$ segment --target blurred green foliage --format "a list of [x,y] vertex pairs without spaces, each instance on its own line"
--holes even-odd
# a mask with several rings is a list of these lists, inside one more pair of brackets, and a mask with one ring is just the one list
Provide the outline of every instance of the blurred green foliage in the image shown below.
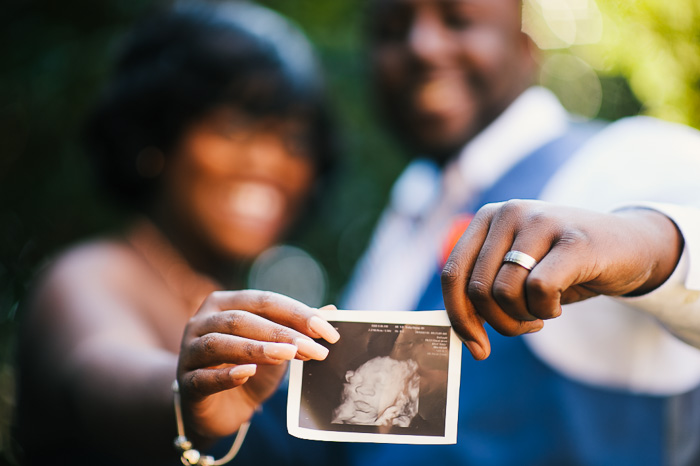
[[[6,0],[0,7],[0,220],[0,462],[12,462],[8,429],[12,400],[12,337],[18,316],[18,305],[35,270],[51,253],[73,241],[112,227],[122,215],[96,195],[79,143],[82,119],[109,69],[111,55],[121,33],[156,2],[147,0],[109,0],[95,1]],[[341,145],[345,158],[339,176],[305,232],[295,241],[320,260],[330,274],[329,301],[334,301],[365,245],[390,189],[390,184],[406,163],[397,146],[384,134],[374,114],[367,86],[362,36],[363,3],[356,0],[262,0],[266,4],[296,21],[314,42],[328,74],[328,82],[341,130]],[[606,20],[603,43],[568,51],[590,63],[599,74],[602,103],[598,115],[610,120],[641,111],[660,117],[700,126],[700,4],[695,0],[597,0]]]
[[645,113],[661,118],[700,127],[700,2],[692,0],[597,0],[604,15],[604,34],[601,42],[587,51],[586,55],[591,63],[602,72],[626,77],[632,90],[643,104]]

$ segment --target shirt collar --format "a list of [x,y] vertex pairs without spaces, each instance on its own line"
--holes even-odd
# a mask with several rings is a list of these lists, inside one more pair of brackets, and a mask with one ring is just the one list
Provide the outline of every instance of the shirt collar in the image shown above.
[[[468,186],[471,192],[480,192],[492,185],[511,167],[541,146],[564,133],[568,124],[568,114],[552,92],[542,87],[536,86],[529,89],[519,96],[499,117],[467,144],[446,171],[446,189],[454,189],[449,184],[452,179],[457,178],[460,184]],[[458,177],[448,177],[449,170],[458,170]]]
[[396,212],[411,217],[418,217],[432,207],[438,198],[452,198],[458,203],[489,187],[495,182],[511,167],[534,150],[563,133],[568,125],[568,114],[552,92],[542,87],[534,86],[525,91],[495,120],[467,144],[453,161],[446,166],[441,175],[439,170],[433,162],[424,158],[413,161],[401,175],[392,188],[391,205]]

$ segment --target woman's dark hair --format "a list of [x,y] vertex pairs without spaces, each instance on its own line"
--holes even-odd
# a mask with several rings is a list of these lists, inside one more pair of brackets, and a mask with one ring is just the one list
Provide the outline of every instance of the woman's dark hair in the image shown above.
[[230,106],[252,117],[299,117],[311,123],[310,148],[320,175],[326,173],[333,163],[335,156],[332,128],[319,69],[309,43],[299,30],[277,14],[263,7],[242,1],[222,3],[191,2],[177,3],[167,10],[155,13],[137,25],[127,38],[113,74],[86,125],[86,142],[88,151],[95,164],[99,181],[119,200],[136,209],[142,208],[154,193],[157,183],[151,176],[155,174],[142,159],[155,153],[166,159],[186,128],[215,107]]

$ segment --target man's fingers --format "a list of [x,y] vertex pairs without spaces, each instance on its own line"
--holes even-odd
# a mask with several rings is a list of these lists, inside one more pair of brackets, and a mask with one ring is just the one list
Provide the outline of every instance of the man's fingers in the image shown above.
[[532,234],[527,210],[528,202],[512,201],[504,203],[487,205],[479,211],[451,255],[443,275],[443,290],[445,304],[454,326],[467,342],[472,341],[474,356],[478,358],[488,356],[478,352],[480,343],[489,342],[483,327],[484,320],[502,335],[512,336],[534,332],[542,328],[543,322],[528,311],[525,285],[529,271],[517,264],[503,263],[506,253],[513,249],[530,251],[538,256],[545,254],[551,243],[551,235]]
[[474,358],[479,360],[487,358],[490,352],[490,344],[481,319],[467,296],[467,287],[474,264],[487,234],[493,210],[489,207],[485,207],[478,212],[453,250],[442,272],[441,280],[444,303],[453,328],[465,344]]
[[[516,313],[512,308],[500,306],[495,299],[492,286],[483,286],[472,279],[468,287],[468,296],[473,305],[480,316],[499,333],[505,336],[515,336],[536,331],[542,328],[543,324],[540,319],[522,319],[511,316]],[[524,288],[521,283],[520,288]],[[521,297],[524,293],[520,292]]]
[[541,328],[542,322],[529,322],[537,319],[527,311],[524,286],[528,271],[517,264],[504,263],[504,258],[509,251],[520,249],[544,254],[549,246],[549,241],[541,235],[531,235],[528,230],[527,217],[524,212],[524,203],[516,200],[501,204],[491,221],[486,237],[480,250],[467,285],[467,295],[478,314],[498,332],[507,336],[515,336]]
[[445,307],[454,330],[467,347],[474,358],[478,360],[486,359],[490,353],[490,345],[487,334],[483,326],[484,322],[469,301],[463,288],[457,284],[459,282],[453,280],[450,269],[446,266],[442,274],[442,284]]
[[[518,262],[507,262],[503,261],[506,255],[502,258],[502,264],[494,281],[492,290],[496,301],[507,314],[518,321],[533,321],[555,317],[550,309],[530,308],[528,297],[529,284],[536,283],[532,279],[533,273],[539,266],[539,262],[549,251],[554,240],[553,235],[545,228],[541,228],[536,231],[531,228],[525,228],[518,232],[508,252],[515,251],[525,254],[524,265]],[[518,334],[532,332],[536,327],[541,328],[543,323],[539,322],[536,326],[524,328]],[[528,256],[533,260],[534,265],[528,264]]]
[[597,293],[577,285],[590,280],[589,255],[570,244],[556,244],[552,249],[540,262],[527,279],[526,285],[528,304],[531,313],[545,319],[557,317],[562,313],[561,305],[595,296]]

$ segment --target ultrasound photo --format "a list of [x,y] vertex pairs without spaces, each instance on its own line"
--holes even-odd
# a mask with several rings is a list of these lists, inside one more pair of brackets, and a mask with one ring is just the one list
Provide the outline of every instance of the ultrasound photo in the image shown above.
[[461,342],[454,336],[444,311],[415,312],[332,311],[325,315],[340,333],[341,339],[334,345],[327,345],[330,351],[326,361],[293,361],[290,377],[288,425],[291,434],[306,439],[398,443],[454,443],[452,437],[456,437],[456,424]]

